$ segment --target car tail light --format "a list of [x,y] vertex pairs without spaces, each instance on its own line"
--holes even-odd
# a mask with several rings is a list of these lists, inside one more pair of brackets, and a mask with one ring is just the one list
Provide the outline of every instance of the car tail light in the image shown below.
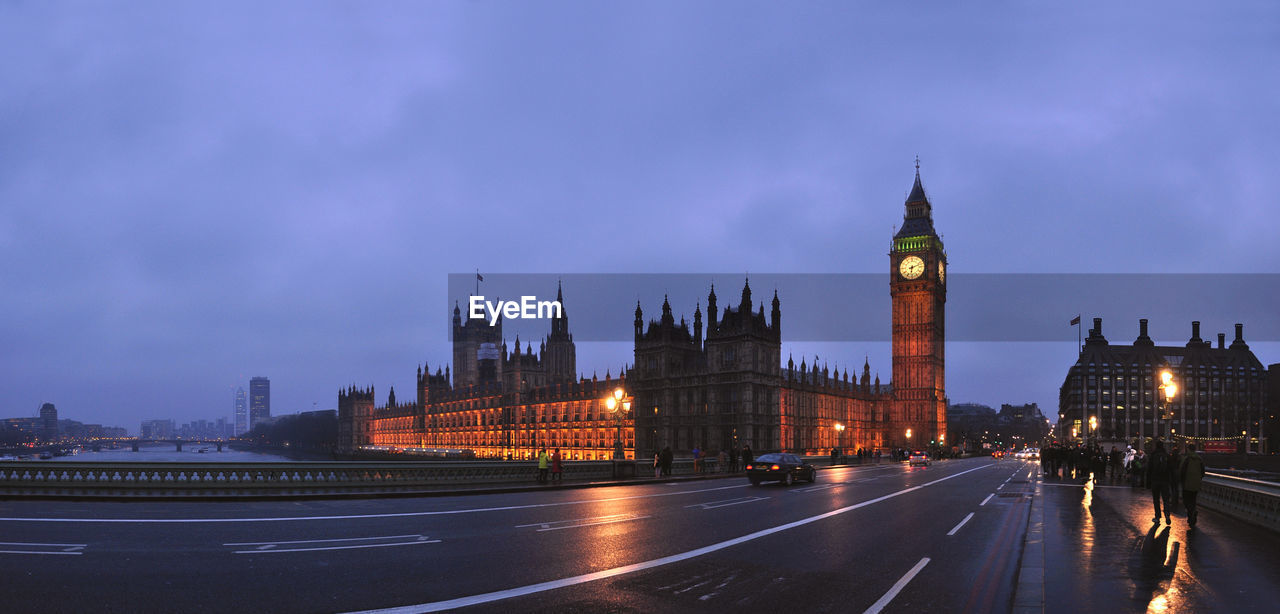
[[776,464],[775,464],[771,466],[771,470],[780,470],[780,466]]
[[751,470],[753,469],[753,465],[749,464],[745,466],[747,470]]

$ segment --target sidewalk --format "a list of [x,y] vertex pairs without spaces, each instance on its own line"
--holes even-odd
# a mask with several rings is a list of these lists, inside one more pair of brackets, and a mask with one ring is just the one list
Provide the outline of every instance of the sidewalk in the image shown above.
[[[1042,578],[1043,612],[1273,612],[1280,600],[1280,535],[1201,507],[1197,528],[1188,530],[1184,508],[1176,506],[1171,525],[1151,522],[1153,511],[1150,491],[1104,480],[1084,485],[1072,480],[1042,478],[1038,484],[1023,555],[1023,570],[1014,612],[1036,612],[1031,592],[1039,570]],[[1036,568],[1037,555],[1043,558]]]

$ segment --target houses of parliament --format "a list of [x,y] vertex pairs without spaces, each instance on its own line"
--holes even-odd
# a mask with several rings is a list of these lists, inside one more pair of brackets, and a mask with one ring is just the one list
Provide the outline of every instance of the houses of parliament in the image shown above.
[[[646,458],[666,446],[678,454],[749,446],[756,452],[777,450],[818,455],[834,447],[869,450],[942,444],[946,441],[945,355],[946,251],[933,225],[931,205],[923,189],[917,164],[915,181],[904,205],[904,222],[892,238],[889,259],[892,318],[892,380],[883,385],[866,362],[859,374],[781,357],[783,317],[780,298],[775,290],[768,305],[755,301],[748,278],[738,298],[721,304],[713,285],[707,295],[705,319],[699,303],[691,323],[674,320],[671,306],[665,298],[657,318],[646,320],[640,303],[634,312],[634,362],[626,372],[582,379],[576,373],[576,353],[562,287],[556,292],[563,309],[537,348],[518,339],[509,347],[502,333],[502,323],[466,318],[455,305],[452,324],[453,364],[432,373],[428,366],[419,366],[414,400],[399,402],[392,389],[384,406],[376,405],[373,388],[348,388],[338,393],[339,453],[356,454],[370,450],[466,450],[481,458],[533,458],[541,448],[558,448],[567,459],[611,459],[620,423],[626,458]],[[605,400],[620,388],[628,411],[610,412]]]

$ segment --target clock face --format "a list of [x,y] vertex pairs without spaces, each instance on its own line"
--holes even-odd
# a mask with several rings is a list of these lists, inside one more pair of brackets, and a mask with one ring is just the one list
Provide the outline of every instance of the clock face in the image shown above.
[[924,263],[922,259],[917,256],[912,255],[905,258],[900,262],[899,271],[902,276],[907,279],[915,279],[920,277],[924,271]]
[[938,265],[938,274],[940,282],[945,282],[945,263],[940,261]]

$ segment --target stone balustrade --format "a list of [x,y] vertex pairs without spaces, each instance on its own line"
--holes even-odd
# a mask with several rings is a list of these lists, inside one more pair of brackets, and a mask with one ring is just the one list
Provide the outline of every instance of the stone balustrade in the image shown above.
[[1280,532],[1280,484],[1216,473],[1207,473],[1204,479],[1198,501],[1200,506],[1218,511],[1243,520]]

